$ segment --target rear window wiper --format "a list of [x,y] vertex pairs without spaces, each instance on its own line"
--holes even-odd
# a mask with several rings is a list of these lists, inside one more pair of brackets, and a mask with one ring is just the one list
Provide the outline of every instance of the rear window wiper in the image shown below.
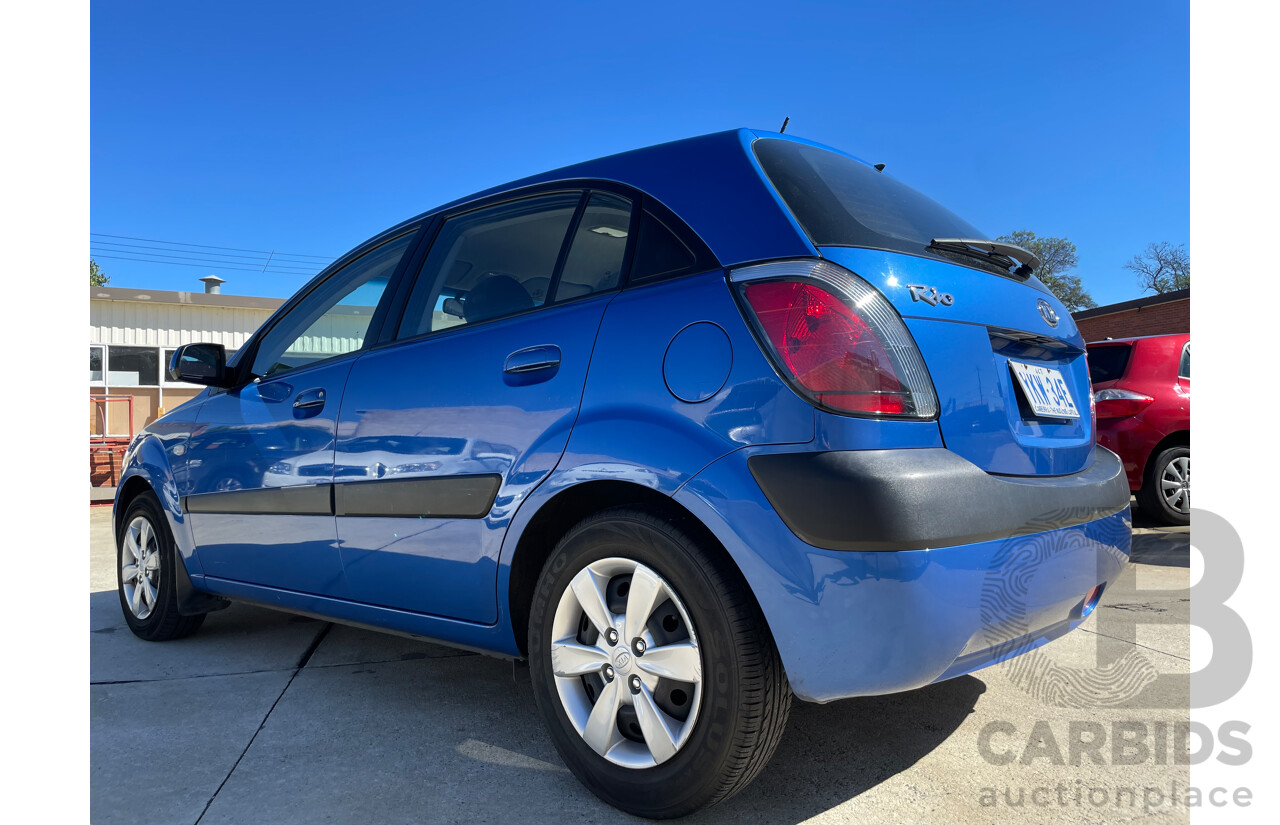
[[983,259],[1006,270],[1013,269],[1012,275],[1025,279],[1030,276],[1033,271],[1041,267],[1041,260],[1031,252],[1017,245],[992,240],[957,238],[934,238],[927,247]]

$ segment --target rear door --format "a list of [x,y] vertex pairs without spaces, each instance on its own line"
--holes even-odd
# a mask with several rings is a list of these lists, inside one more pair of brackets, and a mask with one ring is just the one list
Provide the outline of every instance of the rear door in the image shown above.
[[355,358],[364,345],[377,308],[388,301],[387,285],[414,236],[411,231],[370,251],[327,279],[276,321],[255,346],[250,367],[253,378],[238,388],[212,394],[201,408],[187,446],[187,486],[183,494],[204,571],[208,576],[326,596],[345,596],[346,590],[331,505],[335,430],[342,393]]
[[352,369],[339,416],[335,477],[335,503],[341,555],[353,600],[485,623],[497,620],[495,587],[499,549],[510,519],[520,502],[557,465],[576,417],[590,356],[605,307],[621,283],[633,227],[631,201],[618,195],[578,190],[528,197],[446,217],[406,300],[396,343],[364,353]]

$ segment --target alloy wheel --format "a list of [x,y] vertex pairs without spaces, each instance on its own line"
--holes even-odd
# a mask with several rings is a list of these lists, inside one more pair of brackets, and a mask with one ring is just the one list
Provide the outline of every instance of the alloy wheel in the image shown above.
[[120,578],[126,604],[137,619],[146,619],[156,607],[158,595],[160,568],[160,547],[157,535],[149,519],[144,516],[137,516],[129,524],[124,534],[123,549],[120,555]]

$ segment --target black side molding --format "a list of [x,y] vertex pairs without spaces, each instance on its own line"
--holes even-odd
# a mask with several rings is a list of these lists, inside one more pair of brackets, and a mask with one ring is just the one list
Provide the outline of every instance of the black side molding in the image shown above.
[[342,482],[205,493],[186,496],[181,502],[184,512],[202,514],[275,515],[306,515],[372,517],[483,518],[490,512],[502,481],[499,473]]
[[1123,510],[1129,504],[1130,492],[1120,459],[1113,453],[1098,446],[1093,465],[1078,474],[1050,477],[993,476],[945,448],[790,453],[752,456],[748,460],[749,469],[779,516],[799,538],[817,547],[836,550],[875,551],[910,550],[951,546],[1046,531],[1088,522]]
[[334,484],[334,509],[337,516],[460,518],[482,518],[490,512],[502,479],[497,473],[438,477],[350,482]]
[[283,487],[274,487],[195,494],[184,497],[182,505],[184,510],[190,513],[304,515],[331,515],[331,485],[326,483]]

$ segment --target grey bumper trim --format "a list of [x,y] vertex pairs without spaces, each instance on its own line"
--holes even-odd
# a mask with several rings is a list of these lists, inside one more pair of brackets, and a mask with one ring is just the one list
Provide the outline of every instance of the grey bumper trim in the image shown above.
[[870,551],[910,550],[959,545],[1057,529],[1094,520],[1124,510],[1131,496],[1119,457],[1098,446],[1093,464],[1082,472],[1067,476],[1021,477],[991,475],[951,451],[941,448],[795,453],[757,455],[748,458],[749,469],[779,516],[798,537],[814,546],[837,550]]

